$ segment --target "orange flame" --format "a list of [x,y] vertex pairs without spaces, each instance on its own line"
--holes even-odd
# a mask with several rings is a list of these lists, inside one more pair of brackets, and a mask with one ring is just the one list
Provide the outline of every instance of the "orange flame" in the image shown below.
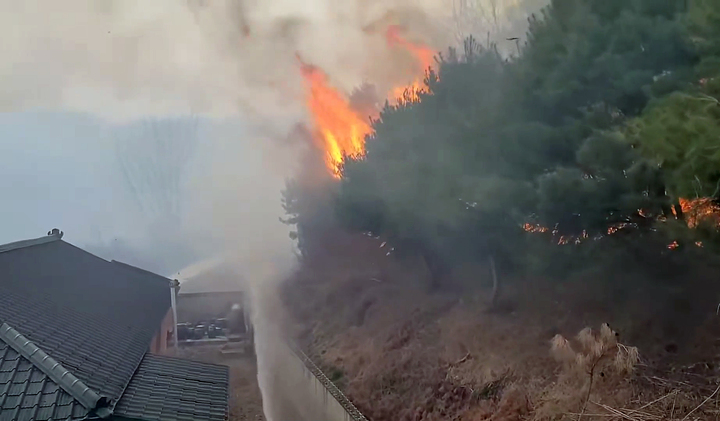
[[[387,41],[390,46],[399,46],[404,48],[412,54],[415,58],[419,68],[417,73],[423,73],[433,66],[435,52],[430,48],[424,45],[411,42],[401,36],[402,27],[397,25],[393,25],[387,28],[386,37]],[[424,77],[418,77],[408,86],[394,88],[391,93],[392,99],[397,99],[404,101],[415,102],[419,100],[418,93],[424,91]]]
[[326,165],[328,169],[335,177],[339,177],[339,167],[345,156],[356,156],[364,154],[364,139],[371,131],[370,125],[352,110],[348,100],[329,84],[328,76],[318,68],[301,62],[301,70],[306,82],[308,89],[307,105],[312,116],[317,133],[316,138],[320,143],[319,147],[324,151]]
[[[711,198],[704,198],[690,199],[680,198],[679,202],[682,212],[689,227],[694,228],[703,222],[712,221],[716,226],[720,226],[720,209]],[[675,209],[672,209],[673,214],[677,217]]]
[[[307,105],[313,120],[316,142],[325,155],[326,168],[338,179],[340,175],[339,167],[346,156],[362,156],[365,151],[365,137],[373,132],[369,120],[352,108],[347,96],[331,86],[327,75],[320,69],[315,66],[305,63],[299,58],[302,72],[308,90]],[[424,72],[433,64],[434,52],[426,46],[411,42],[401,37],[400,32],[402,28],[398,26],[390,26],[385,34],[389,45],[403,47],[413,55],[418,65],[417,73]],[[400,102],[415,102],[419,100],[418,94],[423,88],[423,77],[418,77],[410,85],[392,89],[388,98]]]

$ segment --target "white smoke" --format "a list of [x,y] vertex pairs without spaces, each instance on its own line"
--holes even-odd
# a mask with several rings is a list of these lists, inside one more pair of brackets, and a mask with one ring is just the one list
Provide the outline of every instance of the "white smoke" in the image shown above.
[[[190,0],[107,0],[100,2],[89,0],[29,0],[23,1],[1,0],[0,35],[3,39],[3,54],[0,60],[0,72],[4,82],[0,90],[0,110],[24,110],[38,107],[92,112],[114,119],[131,118],[139,115],[196,113],[230,117],[241,112],[264,120],[295,117],[302,112],[303,87],[297,68],[296,53],[330,73],[343,88],[350,88],[364,79],[380,79],[392,69],[392,52],[383,40],[383,27],[373,28],[378,22],[403,23],[430,42],[433,33],[430,16],[443,10],[445,0],[410,1],[328,0],[214,1]],[[442,33],[436,26],[434,34]]]

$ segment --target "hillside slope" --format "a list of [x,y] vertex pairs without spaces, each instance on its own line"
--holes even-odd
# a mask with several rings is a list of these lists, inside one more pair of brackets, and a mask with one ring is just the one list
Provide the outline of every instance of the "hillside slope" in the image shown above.
[[[650,278],[646,283],[639,282],[636,273],[615,274],[612,282],[598,282],[599,273],[590,273],[562,283],[541,279],[507,279],[498,305],[491,311],[488,307],[490,283],[487,269],[480,266],[465,270],[462,292],[427,293],[422,281],[427,276],[421,263],[388,256],[380,240],[371,237],[339,235],[327,241],[322,257],[306,260],[299,271],[285,284],[284,297],[295,323],[297,339],[316,362],[372,421],[397,420],[471,420],[576,419],[582,411],[584,419],[681,419],[692,410],[691,419],[708,419],[719,412],[715,399],[701,403],[714,392],[719,377],[715,365],[719,349],[720,321],[714,312],[719,291],[712,281],[712,275],[684,274],[682,288],[661,287]],[[606,322],[619,333],[619,342],[639,348],[641,358],[631,373],[621,374],[612,369],[612,362],[599,364],[592,377],[592,390],[588,393],[590,376],[586,366],[563,365],[551,356],[551,339],[558,333],[570,339],[587,326],[597,330]],[[633,276],[631,292],[623,280]]]

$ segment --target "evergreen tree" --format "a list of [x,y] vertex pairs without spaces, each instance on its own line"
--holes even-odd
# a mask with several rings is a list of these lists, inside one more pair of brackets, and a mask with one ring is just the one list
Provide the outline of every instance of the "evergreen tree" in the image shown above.
[[720,72],[720,3],[714,0],[685,0],[690,2],[686,19],[686,23],[691,34],[691,39],[698,51],[701,57],[701,62],[698,68],[700,78],[716,77]]
[[342,222],[356,229],[372,231],[425,256],[437,287],[455,261],[494,256],[502,261],[518,253],[524,223],[538,223],[566,237],[601,237],[623,225],[651,239],[654,221],[681,213],[676,200],[700,184],[704,195],[712,194],[720,177],[712,143],[719,132],[713,78],[707,78],[702,92],[679,94],[697,84],[695,73],[707,70],[717,52],[714,35],[719,30],[717,15],[700,16],[699,10],[718,12],[714,1],[634,0],[553,0],[540,16],[531,18],[527,42],[518,57],[505,61],[491,45],[485,49],[469,38],[461,53],[452,50],[440,57],[438,73],[430,72],[419,100],[385,107],[374,125],[363,157],[349,159],[344,163],[336,208]]
[[640,149],[664,170],[667,189],[674,198],[698,198],[703,197],[720,198],[720,102],[717,97],[710,94],[720,93],[720,81],[707,81],[707,87],[696,92],[677,92],[651,105],[647,111],[630,126],[630,133]]
[[518,88],[528,94],[525,110],[531,118],[537,118],[559,125],[572,118],[581,118],[584,110],[600,104],[609,112],[617,112],[629,117],[640,113],[649,99],[657,76],[666,74],[665,90],[687,78],[687,71],[697,60],[694,48],[688,40],[687,32],[678,14],[681,9],[681,2],[670,0],[554,0],[541,16],[531,18],[528,40],[518,64],[519,81]]
[[635,227],[648,227],[646,215],[668,215],[670,208],[660,176],[617,130],[627,119],[640,114],[650,99],[688,84],[698,57],[688,38],[681,14],[683,7],[676,1],[556,0],[544,11],[542,18],[532,18],[528,42],[514,69],[518,83],[513,85],[526,121],[539,121],[555,130],[554,141],[542,141],[546,145],[556,145],[547,156],[545,173],[538,176],[536,217],[543,224],[554,227],[563,235],[601,235],[618,224],[631,224]]

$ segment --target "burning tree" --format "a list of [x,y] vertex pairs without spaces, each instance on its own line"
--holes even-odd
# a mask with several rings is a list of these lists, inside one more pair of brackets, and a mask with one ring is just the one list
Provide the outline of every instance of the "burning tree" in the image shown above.
[[[377,232],[399,243],[408,243],[426,257],[437,285],[454,262],[491,255],[503,262],[521,263],[522,226],[529,222],[546,227],[557,243],[585,238],[598,239],[618,231],[646,233],[635,237],[657,245],[649,248],[657,257],[668,241],[655,234],[655,221],[677,218],[680,208],[669,175],[670,166],[659,167],[644,147],[638,147],[631,123],[646,118],[656,123],[662,118],[646,108],[650,101],[693,83],[693,71],[702,58],[689,36],[685,6],[682,2],[636,1],[555,1],[538,16],[531,18],[527,40],[518,58],[505,61],[492,46],[483,48],[470,38],[460,53],[451,49],[425,81],[426,93],[416,101],[386,107],[372,127],[364,155],[344,160],[338,205],[339,213],[350,227]],[[702,184],[711,185],[709,173]],[[677,174],[687,182],[690,174]]]
[[[411,92],[405,99],[391,101],[375,116],[376,95],[367,84],[349,98],[333,89],[329,80],[319,69],[304,63],[301,68],[308,85],[308,106],[313,117],[312,138],[325,159],[325,165],[338,180],[328,191],[337,189],[336,214],[345,227],[380,235],[398,249],[423,256],[432,275],[432,287],[440,287],[457,263],[489,259],[502,271],[552,263],[556,245],[574,245],[571,260],[564,251],[561,260],[582,266],[588,257],[623,254],[646,261],[666,256],[669,243],[698,244],[700,240],[682,240],[678,232],[658,228],[658,223],[683,219],[688,198],[713,199],[720,176],[714,171],[716,158],[712,152],[717,126],[714,62],[720,54],[713,37],[720,27],[716,3],[699,0],[693,2],[598,0],[555,0],[537,16],[531,16],[528,34],[518,56],[507,59],[492,45],[483,45],[468,37],[460,51],[450,49],[428,65],[432,52],[402,38],[398,28],[390,27],[386,34],[389,44],[410,50],[428,70],[423,81],[408,81]],[[401,86],[390,94],[393,98],[408,91]],[[529,225],[536,234],[531,240],[526,234]],[[300,223],[301,215],[296,213],[289,221]],[[288,190],[286,204],[295,200]]]
[[458,259],[494,254],[502,247],[497,240],[500,233],[508,238],[520,227],[515,219],[525,205],[520,200],[507,207],[507,201],[497,199],[509,196],[518,197],[530,191],[525,172],[512,172],[513,162],[483,153],[485,148],[493,145],[502,134],[490,130],[477,137],[473,129],[476,115],[482,115],[482,122],[497,126],[505,119],[497,104],[505,82],[504,63],[497,51],[483,48],[471,38],[466,43],[461,54],[453,50],[440,61],[439,72],[430,72],[426,81],[426,92],[419,101],[386,106],[373,126],[374,132],[368,139],[365,156],[346,160],[343,168],[338,209],[349,226],[383,235],[399,249],[412,250],[423,256],[432,274],[432,286],[438,287]]
[[[340,176],[346,163],[353,159],[361,159],[366,153],[366,139],[372,130],[372,119],[378,116],[379,104],[382,100],[373,84],[365,83],[348,95],[333,86],[330,77],[319,68],[298,58],[300,70],[307,88],[306,102],[311,118],[308,125],[298,127],[291,136],[304,139],[314,146],[303,159],[302,171],[295,178],[287,181],[281,198],[287,217],[282,222],[297,227],[290,235],[297,240],[301,255],[306,256],[323,247],[325,232],[335,230],[334,194],[337,187],[336,181]],[[434,53],[429,47],[404,39],[404,28],[393,25],[384,33],[389,46],[405,49],[415,60],[420,74],[431,65]],[[422,88],[422,77],[413,77],[408,83],[400,85],[389,93],[386,104],[397,103],[408,104],[419,100]],[[319,158],[324,162],[324,171],[317,171]]]

